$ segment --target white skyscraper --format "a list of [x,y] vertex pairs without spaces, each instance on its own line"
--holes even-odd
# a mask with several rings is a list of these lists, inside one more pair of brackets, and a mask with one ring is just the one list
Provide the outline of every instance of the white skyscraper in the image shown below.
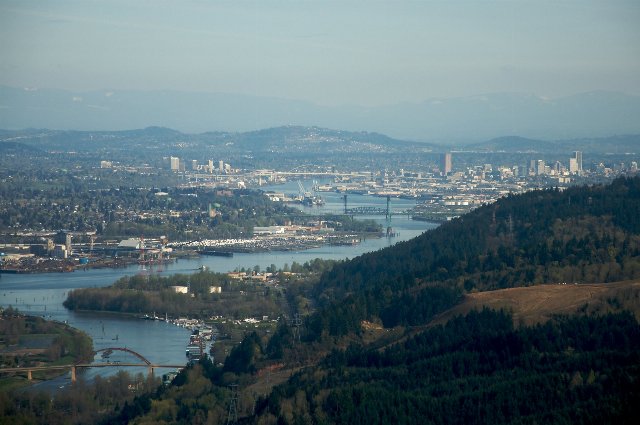
[[569,161],[569,170],[571,174],[578,174],[578,166],[576,158],[570,158]]
[[180,159],[177,157],[170,157],[170,166],[172,171],[179,171],[180,167]]
[[571,174],[582,174],[583,169],[582,165],[582,152],[580,151],[575,151],[572,158],[570,158],[569,165],[569,169]]
[[440,168],[441,174],[445,176],[451,173],[452,171],[452,157],[450,152],[447,152],[441,155],[441,163]]

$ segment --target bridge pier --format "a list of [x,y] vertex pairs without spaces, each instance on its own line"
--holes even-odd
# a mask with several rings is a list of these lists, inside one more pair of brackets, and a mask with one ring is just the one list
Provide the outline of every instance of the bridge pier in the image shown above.
[[154,367],[150,365],[149,364],[148,371],[148,377],[153,377],[154,375]]
[[76,368],[77,367],[73,366],[71,368],[71,382],[74,383],[76,382]]
[[30,382],[32,379],[32,372],[33,371],[29,370],[27,372],[27,378]]

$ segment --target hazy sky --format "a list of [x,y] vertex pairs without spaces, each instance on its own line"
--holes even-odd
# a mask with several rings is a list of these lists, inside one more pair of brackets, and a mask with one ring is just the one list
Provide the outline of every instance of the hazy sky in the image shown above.
[[374,1],[326,1],[103,0],[0,1],[0,85],[78,90],[167,90],[224,92],[307,100],[326,105],[348,104],[377,105],[419,101],[435,97],[453,97],[495,92],[515,91],[554,97],[595,90],[611,90],[640,95],[640,1],[590,0],[562,1]]

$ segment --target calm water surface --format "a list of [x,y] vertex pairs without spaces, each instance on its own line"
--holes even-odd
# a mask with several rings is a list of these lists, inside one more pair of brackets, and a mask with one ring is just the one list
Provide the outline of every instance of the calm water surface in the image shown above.
[[[185,364],[185,347],[190,331],[162,322],[148,321],[111,314],[69,312],[62,305],[69,291],[76,288],[108,286],[122,276],[133,275],[142,272],[138,265],[120,269],[99,269],[66,273],[26,274],[0,274],[0,305],[17,307],[21,311],[59,321],[66,321],[71,325],[86,332],[92,337],[95,350],[110,347],[126,347],[141,354],[153,363],[162,364]],[[278,268],[294,262],[302,263],[316,258],[331,259],[353,258],[364,253],[374,251],[414,237],[436,226],[435,224],[409,220],[407,216],[393,215],[392,228],[400,234],[394,238],[374,238],[368,239],[355,246],[330,246],[302,251],[235,254],[232,258],[207,256],[197,259],[182,260],[163,266],[160,270],[154,269],[143,271],[169,275],[177,273],[193,273],[199,267],[203,265],[216,272],[228,272],[240,267],[251,268],[257,264],[263,269],[274,263]],[[337,212],[343,208],[341,193],[320,193],[326,203],[321,207],[298,207],[306,211]],[[386,206],[386,198],[359,195],[348,195],[349,206]],[[50,389],[68,385],[70,381],[69,375],[39,384],[39,387]],[[116,372],[117,368],[95,368],[82,373],[88,379],[98,374],[105,375]],[[416,204],[413,200],[392,200],[392,210],[397,211],[404,210]],[[297,193],[297,181],[285,185],[263,188],[288,193]],[[124,362],[136,360],[129,355],[114,353],[110,359]],[[380,223],[386,225],[384,216],[371,216]],[[126,371],[137,373],[145,370],[131,370]]]

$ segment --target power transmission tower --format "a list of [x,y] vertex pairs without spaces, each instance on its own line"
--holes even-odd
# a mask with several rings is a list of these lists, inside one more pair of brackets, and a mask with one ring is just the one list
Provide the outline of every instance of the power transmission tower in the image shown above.
[[237,424],[238,420],[237,404],[238,404],[238,384],[230,384],[229,387],[231,391],[231,395],[229,407],[228,412],[227,425],[233,424]]
[[510,242],[513,242],[513,226],[514,228],[512,214],[510,213],[508,217],[509,234]]
[[390,200],[390,196],[387,196],[386,208],[386,212],[385,216],[386,220],[386,236],[388,237],[392,237],[393,233],[391,225],[391,217]]
[[302,321],[300,318],[298,313],[297,312],[291,322],[292,328],[293,326],[293,332],[294,342],[297,338],[298,343],[300,340],[300,327],[302,323]]

